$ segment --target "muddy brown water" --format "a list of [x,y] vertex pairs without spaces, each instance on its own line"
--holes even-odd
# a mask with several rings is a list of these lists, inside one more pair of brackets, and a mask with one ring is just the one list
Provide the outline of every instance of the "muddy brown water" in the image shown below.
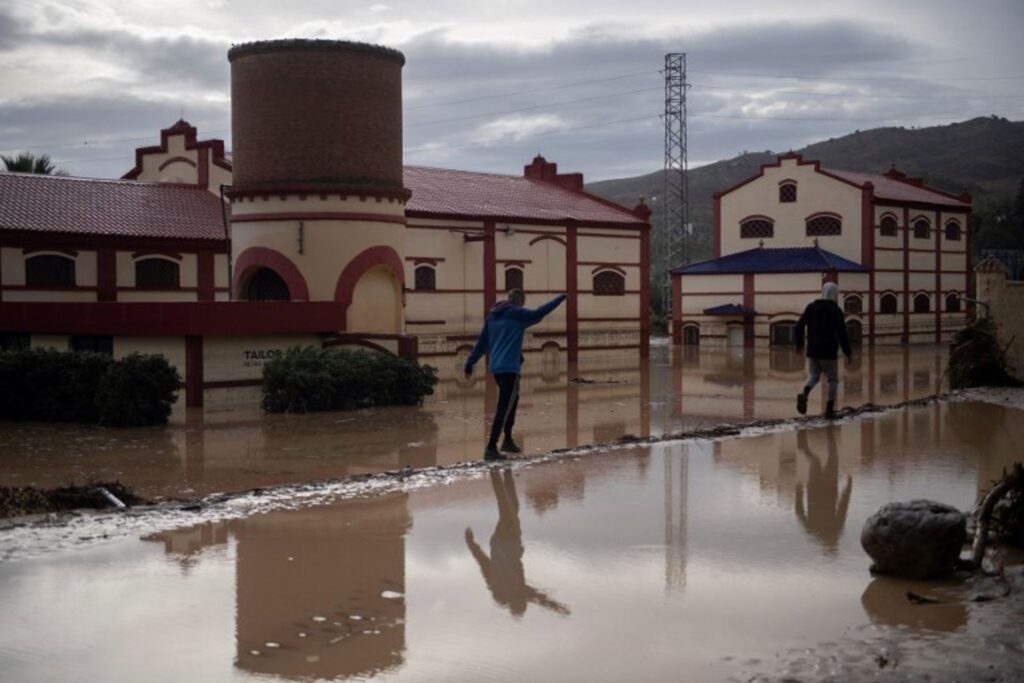
[[[1019,627],[1020,603],[973,603],[956,583],[918,583],[871,577],[858,538],[863,521],[884,502],[927,497],[968,509],[1024,444],[1024,411],[980,403],[948,403],[917,407],[815,429],[709,442],[666,443],[510,468],[496,466],[442,486],[184,528],[51,556],[0,564],[0,678],[13,681],[180,680],[575,681],[861,680],[878,676],[883,680],[974,680],[978,668],[1000,680],[1020,680],[1024,673],[1024,635]],[[907,589],[942,601],[915,606],[905,599]]]
[[[208,391],[205,410],[177,408],[168,427],[122,430],[64,424],[0,423],[0,486],[60,486],[75,482],[119,480],[146,498],[187,497],[411,467],[418,468],[480,459],[497,394],[494,383],[480,374],[466,382],[456,359],[439,359],[441,382],[423,406],[301,415],[262,415],[254,389]],[[525,367],[515,436],[527,454],[615,440],[625,435],[648,436],[761,418],[781,418],[795,415],[794,397],[804,378],[804,359],[788,348],[765,350],[675,348],[654,345],[650,360],[642,361],[634,352],[585,354],[577,366],[569,368],[560,357],[531,355]],[[889,404],[941,392],[946,349],[927,347],[863,349],[852,367],[844,368],[839,401],[844,405]],[[811,411],[823,410],[823,392],[811,401]],[[578,377],[593,383],[575,383]]]

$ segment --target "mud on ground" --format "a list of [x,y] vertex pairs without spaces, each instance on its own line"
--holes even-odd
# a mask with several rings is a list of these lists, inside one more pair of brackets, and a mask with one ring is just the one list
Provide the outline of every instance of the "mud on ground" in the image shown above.
[[31,486],[25,487],[0,487],[0,519],[35,514],[66,511],[78,509],[99,509],[116,508],[115,504],[104,495],[101,489],[108,491],[127,506],[145,504],[149,502],[133,493],[119,482],[90,482],[81,486],[75,485],[46,489]]

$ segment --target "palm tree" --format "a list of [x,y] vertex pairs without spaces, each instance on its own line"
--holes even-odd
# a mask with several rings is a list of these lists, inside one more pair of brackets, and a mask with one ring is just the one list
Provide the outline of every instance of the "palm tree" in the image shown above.
[[68,175],[66,171],[54,164],[47,153],[37,156],[29,152],[22,152],[15,156],[11,157],[0,155],[0,157],[8,172],[16,172],[63,176]]

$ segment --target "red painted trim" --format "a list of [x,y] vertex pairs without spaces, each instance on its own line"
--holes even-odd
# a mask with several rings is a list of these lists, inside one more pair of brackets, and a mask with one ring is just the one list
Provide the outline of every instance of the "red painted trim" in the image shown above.
[[[232,164],[224,157],[224,144],[222,140],[214,139],[197,141],[197,129],[182,120],[169,128],[161,130],[159,145],[155,146],[136,148],[135,153],[135,167],[122,176],[122,179],[136,180],[143,170],[143,158],[150,154],[164,154],[168,152],[168,139],[173,135],[185,135],[185,150],[207,150],[211,155],[213,164],[230,171],[232,170]],[[201,174],[208,164],[204,163],[201,167]]]
[[875,341],[876,320],[875,318],[876,314],[875,305],[876,298],[875,283],[875,272],[873,268],[869,273],[868,312],[868,346],[873,348]]
[[576,233],[578,237],[606,238],[611,239],[645,239],[644,235],[623,235],[607,234],[587,232],[581,230]]
[[202,301],[215,301],[215,253],[208,251],[197,253],[197,273],[198,299]]
[[405,225],[404,217],[384,214],[352,212],[283,212],[279,213],[241,214],[233,214],[230,219],[231,224],[241,223],[295,220],[312,221],[349,221],[372,222]]
[[[480,294],[484,293],[484,289],[459,289],[457,288],[447,289],[436,288],[432,290],[424,290],[410,289],[405,292],[409,295],[449,294]],[[526,294],[532,293],[528,291]]]
[[[532,217],[511,217],[504,215],[469,214],[449,213],[438,213],[416,210],[406,210],[406,217],[414,218],[461,221],[496,222],[506,223],[511,222],[518,224],[553,226],[563,227],[566,222],[567,218],[543,219]],[[588,228],[603,228],[632,231],[641,231],[646,229],[647,223],[638,220],[620,222],[614,221],[580,221],[581,224]]]
[[408,320],[408,319],[404,322],[408,325],[442,325],[446,324],[446,320]]
[[566,228],[566,248],[565,252],[566,264],[566,291],[568,298],[566,304],[567,346],[569,363],[574,363],[578,360],[579,344],[579,317],[578,306],[579,302],[578,271],[578,248],[577,225],[573,223],[569,223]]
[[627,271],[613,264],[606,263],[604,264],[599,264],[591,270],[591,274],[594,275],[601,271],[613,271],[625,276]]
[[228,254],[228,245],[226,239],[181,239],[177,238],[95,235],[76,233],[27,231],[21,230],[3,230],[4,247],[16,248],[20,246],[31,251],[53,252],[52,244],[56,238],[65,243],[64,253],[69,253],[75,249],[86,251],[93,251],[102,247],[111,247],[121,251],[130,252],[149,249],[163,251],[195,252],[195,251],[221,248],[220,253]]
[[189,335],[185,337],[185,367],[186,407],[203,407],[204,361],[203,336]]
[[641,316],[628,316],[626,317],[579,317],[578,322],[636,322],[641,320]]
[[65,286],[54,285],[50,286],[32,285],[17,285],[9,284],[2,286],[2,289],[9,291],[53,291],[74,292],[78,291],[87,292],[95,292],[99,290],[98,286],[87,286],[83,285]]
[[102,334],[136,336],[162,336],[179,337],[191,335],[233,335],[300,334],[338,331],[344,326],[344,313],[335,302],[39,302],[7,302],[0,303],[0,330],[60,334]]
[[155,257],[161,257],[173,260],[180,261],[183,259],[183,254],[175,252],[153,251],[135,251],[131,253],[132,260],[138,260],[142,258]]
[[40,247],[38,248],[26,248],[22,249],[23,255],[27,257],[34,255],[62,255],[74,259],[79,255],[79,251],[72,249],[66,249],[50,247]]
[[342,200],[351,197],[357,197],[364,201],[368,197],[404,202],[411,196],[411,191],[405,188],[383,187],[337,184],[275,183],[257,187],[226,189],[225,194],[232,202],[245,198],[269,198],[274,196],[285,197],[292,195],[317,195],[323,197],[331,195],[339,195]]
[[774,219],[768,216],[759,214],[753,214],[743,218],[738,221],[739,225],[752,220],[759,220],[768,222],[774,225],[775,221]]
[[487,220],[484,224],[485,237],[483,243],[483,268],[484,294],[482,315],[485,317],[496,302],[496,293],[497,289],[495,229],[495,223]]
[[829,211],[820,211],[809,215],[804,219],[805,223],[809,221],[813,220],[817,218],[828,217],[839,219],[841,221],[843,220],[843,216],[837,213]]
[[[876,246],[875,251],[896,252],[903,252],[904,249],[897,247],[886,247]],[[911,253],[934,253],[935,250],[931,248],[910,248],[907,250]],[[966,253],[965,250],[940,250],[941,253],[946,254],[962,254]]]
[[182,162],[194,168],[197,168],[197,163],[188,158],[181,156],[176,156],[166,160],[158,166],[158,170],[162,171],[168,166],[174,163]]
[[537,243],[544,240],[552,240],[557,242],[563,245],[563,246],[567,246],[567,241],[561,237],[554,235],[541,235],[530,240],[529,245],[530,247]]
[[117,301],[117,275],[116,254],[115,250],[108,248],[97,250],[96,264],[97,272],[97,300],[106,302]]
[[[364,273],[377,266],[387,266],[395,277],[404,298],[405,286],[404,269],[401,259],[398,254],[392,247],[380,245],[365,249],[347,264],[340,275],[335,289],[334,300],[341,304],[341,309],[347,320],[347,311],[352,302],[355,287]],[[340,331],[348,329],[343,326]]]
[[507,266],[511,266],[524,267],[528,264],[534,262],[530,259],[496,259],[496,264],[503,264]]
[[801,155],[797,154],[785,154],[777,157],[776,161],[762,164],[758,173],[718,193],[720,195],[724,195],[732,192],[762,177],[768,168],[778,168],[782,166],[782,161],[788,159],[795,159],[798,166],[812,166],[814,171],[820,174],[824,175],[844,184],[860,189],[861,186],[851,181],[832,174],[820,168],[820,161],[804,161]]
[[292,301],[309,301],[308,287],[305,280],[300,271],[289,258],[275,250],[264,247],[250,247],[241,253],[233,265],[233,273],[232,290],[234,299],[240,299],[243,285],[253,272],[262,267],[269,268],[278,274],[287,284]]
[[861,264],[870,270],[874,267],[874,241],[875,233],[873,215],[873,198],[874,186],[870,182],[865,184],[862,190],[861,213],[861,239],[862,243]]
[[407,262],[411,262],[415,265],[435,265],[446,260],[444,257],[421,257],[406,256],[405,259]]
[[714,257],[719,258],[722,254],[722,236],[721,213],[721,193],[715,192],[713,195],[713,212],[714,234],[713,244],[714,248]]
[[[964,276],[967,293],[967,298],[977,298],[974,291],[975,279],[971,277],[972,269],[972,250],[973,232],[971,216],[969,213],[965,219],[964,234],[965,232],[965,254],[966,252]],[[967,301],[965,310],[969,318],[973,318],[974,305]]]
[[609,262],[587,261],[578,261],[578,265],[583,266],[606,266],[622,268],[633,267],[643,268],[642,250],[641,253],[641,262]]

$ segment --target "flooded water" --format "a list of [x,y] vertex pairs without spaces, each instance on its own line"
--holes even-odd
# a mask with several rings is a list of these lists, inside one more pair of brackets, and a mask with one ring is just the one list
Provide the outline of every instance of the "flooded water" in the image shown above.
[[[573,681],[749,680],[756,676],[805,680],[861,680],[863,671],[932,673],[934,681],[988,660],[977,653],[998,652],[999,672],[1024,675],[1024,639],[1018,617],[995,603],[975,603],[952,584],[921,584],[871,577],[858,538],[864,520],[883,503],[926,496],[966,510],[1018,454],[1024,435],[1024,412],[1003,406],[947,402],[812,429],[709,442],[668,443],[507,468],[495,465],[443,486],[194,526],[37,559],[0,563],[0,678],[13,681],[180,680]],[[905,597],[907,589],[943,600],[942,604],[913,605]]]
[[[0,485],[48,487],[92,480],[119,480],[146,497],[185,497],[411,467],[418,468],[480,459],[497,395],[496,385],[481,375],[465,381],[455,360],[442,361],[440,384],[424,406],[301,415],[263,415],[254,389],[208,391],[206,409],[177,409],[169,427],[121,430],[62,424],[0,423]],[[795,415],[794,397],[804,379],[804,359],[790,349],[718,350],[653,346],[651,360],[642,362],[634,352],[592,354],[570,369],[559,356],[531,356],[525,367],[515,435],[527,455],[586,444],[609,442],[628,434],[648,436],[759,418],[781,418]],[[941,392],[946,349],[938,347],[865,349],[852,367],[844,369],[839,402],[844,405],[889,404]],[[812,412],[823,410],[823,393],[811,406]]]

